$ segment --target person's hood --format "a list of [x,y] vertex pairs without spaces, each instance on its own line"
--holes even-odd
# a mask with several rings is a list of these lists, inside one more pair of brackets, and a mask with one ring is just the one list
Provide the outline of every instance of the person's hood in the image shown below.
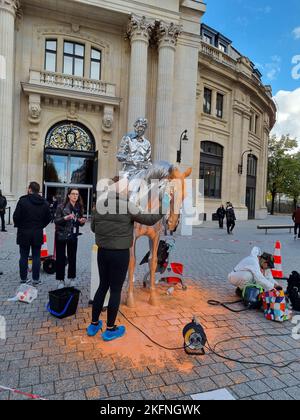
[[45,199],[41,196],[38,194],[29,194],[26,196],[33,205],[37,205],[37,206],[46,204],[45,203]]
[[253,247],[253,248],[251,252],[251,256],[254,257],[258,257],[262,255],[262,252],[260,248],[258,247]]

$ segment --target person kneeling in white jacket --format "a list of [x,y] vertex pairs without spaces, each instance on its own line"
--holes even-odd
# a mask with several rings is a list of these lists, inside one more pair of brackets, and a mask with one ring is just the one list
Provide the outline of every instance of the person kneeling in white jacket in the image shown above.
[[243,259],[234,269],[228,276],[228,281],[236,287],[237,287],[237,293],[245,288],[246,285],[251,284],[256,284],[260,286],[265,290],[271,290],[277,287],[280,287],[275,281],[272,275],[271,269],[274,268],[274,259],[272,255],[267,253],[262,253],[258,247],[254,247],[251,252],[251,255]]

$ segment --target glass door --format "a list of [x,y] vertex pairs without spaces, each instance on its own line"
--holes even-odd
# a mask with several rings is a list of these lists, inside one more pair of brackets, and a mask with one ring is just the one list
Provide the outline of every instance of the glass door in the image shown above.
[[66,199],[69,188],[74,188],[78,189],[80,194],[83,201],[84,208],[84,212],[85,216],[89,217],[91,213],[92,203],[92,193],[93,187],[92,185],[88,186],[76,185],[72,184],[66,185],[59,185],[51,183],[45,183],[45,191],[44,195],[47,201],[50,203],[53,201],[53,196],[58,200],[58,205],[63,203]]
[[44,196],[50,204],[53,200],[54,195],[55,196],[59,204],[63,203],[66,197],[69,188],[74,188],[78,189],[83,200],[85,214],[89,217],[92,206],[92,199],[94,179],[94,154],[88,153],[83,154],[75,153],[58,152],[50,149],[45,149],[44,172]]

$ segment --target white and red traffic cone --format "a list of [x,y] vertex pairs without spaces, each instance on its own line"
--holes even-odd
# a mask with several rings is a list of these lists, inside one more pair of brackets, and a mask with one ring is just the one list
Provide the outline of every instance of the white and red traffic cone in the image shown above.
[[272,274],[274,278],[281,279],[284,277],[283,273],[282,264],[281,249],[281,245],[280,241],[276,241],[274,255],[274,269],[272,270]]
[[43,246],[42,244],[40,255],[41,259],[44,259],[49,257],[49,254],[47,244],[47,238],[46,231],[47,230],[43,229]]

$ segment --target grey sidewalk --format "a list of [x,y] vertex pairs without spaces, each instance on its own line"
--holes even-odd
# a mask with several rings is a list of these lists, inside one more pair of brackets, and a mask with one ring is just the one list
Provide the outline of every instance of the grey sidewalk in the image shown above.
[[[0,233],[0,270],[5,273],[0,278],[0,315],[7,319],[7,340],[0,340],[0,385],[16,388],[52,399],[94,399],[111,398],[124,399],[158,399],[189,398],[191,394],[223,388],[227,388],[237,399],[300,399],[300,362],[283,369],[253,366],[225,361],[212,354],[197,358],[188,357],[181,351],[176,352],[176,363],[168,363],[164,366],[149,364],[133,365],[129,359],[119,357],[116,343],[116,353],[107,356],[98,342],[86,340],[85,329],[88,324],[90,311],[88,307],[90,274],[90,257],[93,238],[88,225],[83,229],[84,235],[79,238],[78,271],[78,285],[82,293],[78,312],[76,316],[61,321],[51,317],[45,310],[49,290],[57,288],[53,277],[42,273],[43,284],[39,289],[38,299],[31,305],[7,302],[7,298],[12,297],[19,283],[18,274],[18,249],[15,243],[15,230],[9,225],[7,234]],[[257,221],[238,222],[234,235],[230,236],[217,228],[217,224],[209,223],[195,229],[192,237],[181,237],[176,234],[176,247],[172,260],[184,263],[186,277],[194,280],[203,294],[204,301],[210,298],[234,299],[234,292],[227,282],[227,274],[239,260],[250,253],[252,247],[256,245],[272,253],[276,239],[281,240],[282,248],[283,267],[286,275],[293,270],[299,270],[300,241],[295,241],[288,231],[272,231],[267,235],[256,229]],[[158,327],[161,337],[167,331],[171,339],[181,339],[181,330],[185,320],[193,311],[198,313],[208,333],[218,341],[218,337],[272,333],[289,335],[280,337],[230,341],[224,349],[226,355],[243,361],[250,359],[261,362],[274,363],[299,359],[300,351],[300,341],[293,340],[291,336],[293,325],[289,322],[277,324],[264,320],[263,314],[255,311],[239,314],[234,314],[218,308],[209,308],[199,303],[199,307],[187,308],[182,314],[182,319],[167,320]],[[138,247],[138,262],[147,251],[147,240],[142,238]],[[291,218],[271,217],[265,223],[289,223]],[[49,249],[52,253],[53,225],[47,228]],[[0,399],[23,398],[12,393],[0,392]],[[139,281],[147,268],[138,267],[136,276]],[[178,368],[177,361],[183,368],[186,363],[195,365],[186,371]],[[148,315],[154,321],[155,313],[150,306]],[[127,341],[125,336],[119,345],[124,345]]]

